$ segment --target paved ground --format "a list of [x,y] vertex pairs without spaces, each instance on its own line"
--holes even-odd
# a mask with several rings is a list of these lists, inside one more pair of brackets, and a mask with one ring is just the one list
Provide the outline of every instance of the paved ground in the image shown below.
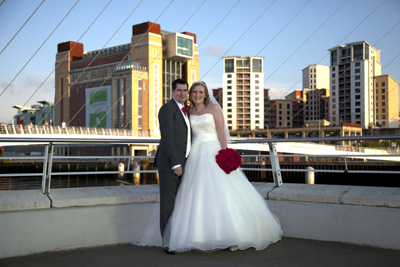
[[230,266],[350,266],[396,266],[400,266],[400,251],[396,250],[374,248],[365,246],[359,246],[333,242],[327,242],[290,238],[283,238],[283,240],[262,251],[251,249],[233,252],[226,250],[210,253],[190,252],[173,255],[167,255],[160,248],[138,247],[128,244],[118,245],[54,252],[43,253],[29,256],[9,258],[0,260],[0,266],[25,267],[47,266],[66,267],[73,267],[132,266],[205,266],[209,267]]

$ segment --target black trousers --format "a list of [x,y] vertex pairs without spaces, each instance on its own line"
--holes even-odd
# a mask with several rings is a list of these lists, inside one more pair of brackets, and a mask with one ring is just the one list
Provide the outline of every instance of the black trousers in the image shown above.
[[164,231],[167,223],[171,215],[174,208],[175,200],[176,196],[181,180],[181,175],[179,177],[172,172],[159,171],[159,177],[160,199],[160,228],[162,236],[164,235]]

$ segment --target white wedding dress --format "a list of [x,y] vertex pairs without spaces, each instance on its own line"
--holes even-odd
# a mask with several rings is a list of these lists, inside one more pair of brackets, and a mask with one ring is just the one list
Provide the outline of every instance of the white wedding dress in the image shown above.
[[174,209],[164,233],[164,240],[162,240],[159,228],[159,202],[154,208],[150,223],[146,229],[133,244],[143,246],[161,246],[168,247],[170,251],[182,252],[191,250],[212,251],[223,249],[233,246],[237,246],[242,250],[252,247],[258,250],[265,249],[268,245],[279,241],[283,233],[280,226],[279,219],[270,212],[264,199],[251,184],[240,169],[227,174],[217,165],[215,158],[221,148],[216,132],[213,114],[204,114],[199,116],[190,115],[190,120],[193,134],[191,151],[185,166],[181,184],[178,190]]

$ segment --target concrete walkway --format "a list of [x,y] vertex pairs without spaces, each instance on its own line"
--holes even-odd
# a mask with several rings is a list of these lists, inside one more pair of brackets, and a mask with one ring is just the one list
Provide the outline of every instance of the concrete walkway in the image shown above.
[[10,258],[0,260],[0,266],[25,267],[53,266],[62,267],[89,267],[116,266],[120,267],[129,266],[202,266],[212,267],[223,266],[336,266],[342,267],[347,266],[399,266],[400,258],[400,250],[384,249],[338,243],[290,238],[284,237],[281,242],[274,244],[262,251],[249,250],[232,252],[225,250],[212,253],[190,252],[173,255],[167,255],[159,248],[139,247],[127,244],[63,251],[43,253],[34,255]]

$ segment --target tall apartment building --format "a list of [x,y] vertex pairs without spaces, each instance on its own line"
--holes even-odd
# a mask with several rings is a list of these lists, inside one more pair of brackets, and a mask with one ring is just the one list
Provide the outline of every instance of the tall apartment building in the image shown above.
[[70,126],[80,126],[114,128],[133,130],[159,132],[158,113],[161,106],[171,98],[171,83],[178,78],[186,79],[190,84],[198,79],[199,67],[199,57],[195,34],[187,32],[179,33],[168,32],[161,29],[159,24],[148,22],[132,25],[132,34],[130,43],[120,45],[99,50],[84,52],[83,43],[67,42],[58,44],[58,51],[56,55],[55,96],[55,125],[60,125],[63,120]]
[[375,77],[375,84],[376,92],[375,90],[376,121],[377,125],[379,125],[384,128],[399,128],[399,107],[398,102],[399,98],[398,93],[399,83],[395,80],[389,75],[381,75]]
[[330,80],[329,76],[330,68],[327,66],[320,65],[316,64],[312,64],[302,70],[302,77],[303,89],[316,89],[329,88],[330,84]]
[[326,119],[327,115],[326,107],[325,103],[327,102],[329,96],[330,80],[330,67],[316,64],[312,64],[302,70],[303,86],[304,113],[304,120],[315,120]]
[[321,120],[323,119],[328,120],[329,116],[329,89],[309,89],[311,90],[303,89],[304,112],[304,120]]
[[248,56],[244,58],[237,56],[232,57],[224,57],[223,64],[223,111],[227,116],[227,123],[229,130],[252,129],[264,129],[264,105],[263,98],[264,82],[263,61],[263,57],[258,57]]
[[375,109],[376,95],[374,77],[381,74],[382,67],[380,61],[380,52],[365,41],[349,43],[344,46],[340,45],[330,49],[330,71],[331,75],[329,109],[330,111],[330,120],[333,125],[338,125],[342,122],[359,123],[363,129],[374,126],[376,122]]

